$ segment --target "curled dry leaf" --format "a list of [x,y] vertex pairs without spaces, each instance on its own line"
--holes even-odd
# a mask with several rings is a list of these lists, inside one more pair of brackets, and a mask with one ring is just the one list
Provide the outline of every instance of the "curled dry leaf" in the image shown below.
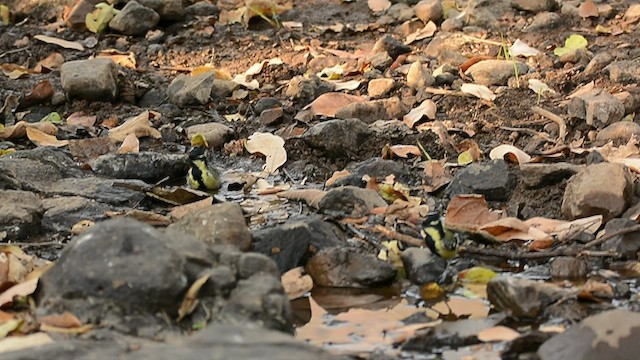
[[93,115],[94,116],[87,116],[82,112],[76,112],[72,114],[66,119],[66,123],[69,125],[75,125],[87,127],[93,127],[97,119],[97,116]]
[[490,159],[502,159],[510,162],[515,163],[522,165],[531,161],[531,156],[516,147],[511,145],[504,144],[498,146],[492,150],[489,154]]
[[277,193],[277,196],[280,197],[298,201],[302,200],[308,205],[314,208],[318,208],[321,200],[326,193],[327,192],[322,190],[316,189],[295,189],[293,190],[289,190]]
[[138,153],[139,151],[139,146],[140,144],[138,139],[135,134],[136,133],[131,133],[126,136],[117,152],[118,154],[133,153]]
[[207,272],[195,281],[186,293],[182,303],[178,311],[178,315],[177,322],[181,321],[184,317],[192,313],[198,304],[198,296],[199,292],[202,287],[208,280],[212,274],[211,272]]
[[527,241],[531,240],[538,241],[547,241],[552,240],[551,236],[545,232],[537,228],[529,226],[523,221],[519,219],[511,217],[497,220],[483,225],[477,230],[477,233],[490,240],[498,242],[505,242],[513,240],[518,240]]
[[24,121],[20,121],[14,125],[6,127],[0,131],[0,139],[14,139],[23,138],[27,133],[27,128],[33,128],[50,135],[55,135],[58,130],[56,126],[51,123],[47,122],[32,123],[28,123]]
[[53,314],[45,316],[40,319],[40,323],[55,327],[62,328],[71,328],[83,326],[82,325],[81,321],[73,314],[67,311],[62,314]]
[[437,29],[437,25],[433,21],[429,21],[424,27],[411,34],[408,35],[404,43],[408,45],[416,41],[421,40],[433,36]]
[[13,286],[0,294],[0,307],[3,307],[7,304],[12,303],[15,297],[22,297],[30,295],[36,290],[38,282],[38,278],[34,278]]
[[446,228],[459,232],[470,232],[475,233],[479,228],[488,223],[499,220],[502,216],[500,214],[489,209],[488,205],[483,195],[474,195],[457,195],[451,200],[447,208],[445,220],[445,224]]
[[513,56],[524,56],[526,57],[535,56],[541,53],[540,51],[530,46],[526,43],[520,40],[521,39],[517,39],[509,48],[509,53]]
[[60,147],[67,146],[70,142],[67,140],[58,140],[54,135],[50,135],[36,128],[32,127],[27,127],[26,132],[28,139],[38,146],[44,146]]
[[64,48],[77,50],[80,51],[84,51],[84,47],[78,42],[74,42],[49,36],[43,35],[35,35],[34,38],[43,42],[60,46]]
[[473,84],[463,84],[460,90],[464,93],[472,95],[484,100],[491,101],[495,100],[496,96],[489,88],[483,85]]
[[391,6],[391,2],[388,0],[368,0],[367,3],[369,8],[374,12],[381,12],[387,10]]
[[418,146],[412,145],[392,145],[394,146],[390,146],[390,150],[397,156],[403,158],[408,158],[410,154],[411,155],[418,157],[422,155],[420,150]]
[[439,161],[429,161],[424,163],[425,191],[430,192],[428,193],[434,192],[440,189],[444,186],[450,183],[453,178],[450,172],[445,166],[445,160]]
[[304,267],[297,267],[288,271],[282,275],[281,279],[285,292],[288,296],[289,300],[293,300],[302,297],[306,293],[312,290],[313,286],[313,281],[310,275],[304,274]]
[[97,58],[106,58],[110,59],[115,63],[121,66],[132,69],[136,69],[137,63],[134,52],[122,52],[116,49],[106,49],[101,51],[97,56]]
[[135,134],[137,138],[146,137],[151,137],[157,139],[161,138],[161,134],[157,129],[153,128],[150,119],[158,119],[161,117],[160,113],[147,110],[140,114],[127,120],[122,124],[110,130],[108,134],[109,138],[115,141],[121,142],[131,133]]
[[437,109],[437,105],[432,100],[428,99],[422,102],[419,106],[413,109],[407,114],[403,117],[403,121],[408,127],[413,128],[415,124],[423,118],[423,116],[427,116],[429,119],[434,120],[436,116]]
[[489,328],[480,331],[477,335],[478,339],[483,342],[506,341],[510,341],[514,340],[519,337],[520,337],[520,333],[512,329],[505,326],[497,326]]
[[339,171],[334,171],[334,172],[330,178],[325,182],[325,187],[331,187],[334,183],[340,179],[348,176],[351,174],[349,170],[344,169]]
[[257,132],[250,136],[245,144],[247,151],[252,154],[259,153],[266,157],[266,161],[262,175],[266,175],[274,173],[277,169],[285,163],[287,159],[287,154],[284,148],[284,140],[279,136],[269,133]]
[[528,82],[528,88],[532,90],[537,94],[543,95],[547,92],[554,93],[556,92],[548,86],[548,85],[541,81],[537,79],[529,79]]
[[318,115],[330,117],[334,117],[339,110],[355,102],[365,102],[365,99],[359,96],[336,92],[331,92],[323,94],[314,100],[311,104],[307,105],[304,109],[306,109],[310,107],[314,115]]

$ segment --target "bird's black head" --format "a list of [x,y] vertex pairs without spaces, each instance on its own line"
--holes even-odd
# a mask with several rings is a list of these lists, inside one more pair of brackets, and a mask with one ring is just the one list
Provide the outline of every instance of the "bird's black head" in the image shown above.
[[201,147],[194,147],[189,153],[189,159],[192,161],[197,160],[201,160],[205,158],[205,152],[206,152],[205,148]]

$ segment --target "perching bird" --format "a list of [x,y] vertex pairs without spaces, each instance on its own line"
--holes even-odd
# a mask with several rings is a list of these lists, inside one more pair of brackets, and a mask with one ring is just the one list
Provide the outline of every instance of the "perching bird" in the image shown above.
[[457,253],[458,242],[453,232],[445,229],[443,225],[444,219],[438,212],[428,213],[426,218],[422,223],[421,235],[425,241],[429,249],[435,254],[445,259],[453,258]]
[[189,154],[189,158],[191,162],[191,166],[188,172],[187,180],[190,187],[196,190],[212,192],[217,192],[221,187],[220,173],[212,166],[208,163],[206,149],[202,147],[194,147]]

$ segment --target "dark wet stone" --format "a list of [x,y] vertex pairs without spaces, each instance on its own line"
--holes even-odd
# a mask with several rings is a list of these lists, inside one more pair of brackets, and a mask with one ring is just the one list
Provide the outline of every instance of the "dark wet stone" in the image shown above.
[[402,260],[406,273],[408,279],[413,283],[419,285],[434,282],[438,282],[445,270],[447,265],[446,261],[440,257],[433,254],[429,249],[423,248],[408,248],[402,252]]
[[273,227],[261,229],[253,232],[253,251],[266,255],[272,258],[278,266],[281,274],[293,268],[302,265],[308,255],[309,247],[311,243],[311,230],[305,222],[293,222]]
[[138,153],[118,154],[108,154],[100,156],[89,162],[89,164],[96,173],[113,178],[122,179],[139,179],[151,183],[155,183],[167,177],[173,178],[185,178],[190,164],[187,154],[167,154],[156,152],[143,152]]
[[509,275],[498,275],[491,280],[487,286],[487,293],[488,299],[492,305],[498,309],[503,311],[508,315],[516,318],[531,319],[535,319],[544,311],[546,307],[568,295],[569,291],[548,283],[521,278],[517,278]]
[[512,175],[506,162],[502,160],[493,160],[489,162],[474,163],[457,172],[455,177],[447,188],[446,193],[451,197],[462,194],[480,194],[484,195],[487,201],[507,201],[510,197],[516,182],[514,176]]
[[281,101],[276,98],[268,97],[264,98],[262,98],[258,100],[254,106],[254,111],[255,115],[259,115],[264,111],[270,109],[272,109],[278,107],[282,107],[282,105]]
[[368,137],[373,133],[365,123],[358,119],[338,119],[321,122],[309,128],[302,137],[309,146],[324,151],[326,156],[336,158],[350,158],[353,153],[354,155]]
[[393,281],[397,273],[397,269],[392,265],[386,262],[379,260],[373,255],[359,253],[352,249],[341,247],[336,247],[323,250],[318,253],[308,261],[305,270],[313,279],[315,284],[321,286],[338,287],[368,288],[386,285]]
[[400,55],[411,52],[412,50],[410,46],[406,45],[399,41],[389,35],[385,35],[376,42],[372,50],[372,53],[381,52],[387,52],[392,59],[396,59]]
[[14,190],[0,190],[0,232],[6,232],[6,238],[3,240],[20,240],[37,233],[41,231],[41,223],[44,211],[43,205],[39,197],[33,193],[24,191]]
[[337,180],[331,187],[334,187],[350,185],[355,186],[362,187],[366,184],[362,179],[365,174],[375,178],[383,178],[389,175],[393,174],[397,180],[404,183],[408,183],[410,180],[410,173],[407,167],[403,164],[399,162],[391,160],[385,160],[381,158],[372,158],[349,166],[347,170],[350,170],[351,174]]
[[369,215],[371,210],[376,207],[386,206],[387,204],[376,191],[352,186],[345,186],[330,190],[321,199],[318,206],[320,212],[324,214],[336,217],[360,217]]
[[612,359],[635,359],[640,351],[640,314],[629,310],[615,309],[588,317],[580,323],[573,326],[563,333],[554,336],[543,344],[537,352],[541,360],[589,360]]

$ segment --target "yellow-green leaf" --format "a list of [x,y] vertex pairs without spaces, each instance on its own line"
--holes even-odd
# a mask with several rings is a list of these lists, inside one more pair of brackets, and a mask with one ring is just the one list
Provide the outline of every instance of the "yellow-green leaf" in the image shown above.
[[458,159],[458,164],[461,165],[466,165],[473,162],[473,156],[469,150],[466,150],[459,154]]
[[205,137],[202,133],[197,133],[192,136],[191,141],[191,145],[194,147],[203,147],[208,148],[208,143]]
[[9,25],[10,21],[10,12],[9,8],[5,5],[0,5],[0,22],[4,25]]
[[491,279],[497,275],[494,271],[483,267],[476,266],[459,272],[458,277],[459,280],[466,283],[487,284]]
[[565,47],[559,47],[554,50],[554,53],[557,57],[574,51],[580,49],[586,49],[588,44],[588,40],[581,35],[575,34],[571,34],[565,41]]
[[110,21],[118,12],[112,5],[103,2],[95,5],[96,9],[91,13],[87,14],[85,18],[85,24],[88,30],[94,33],[100,33],[104,31],[107,27]]
[[62,125],[63,123],[63,121],[59,113],[55,112],[51,112],[40,120],[40,122],[49,122],[54,124],[58,124]]
[[8,148],[10,149],[0,149],[0,156],[8,155],[16,152],[16,149],[12,148]]

